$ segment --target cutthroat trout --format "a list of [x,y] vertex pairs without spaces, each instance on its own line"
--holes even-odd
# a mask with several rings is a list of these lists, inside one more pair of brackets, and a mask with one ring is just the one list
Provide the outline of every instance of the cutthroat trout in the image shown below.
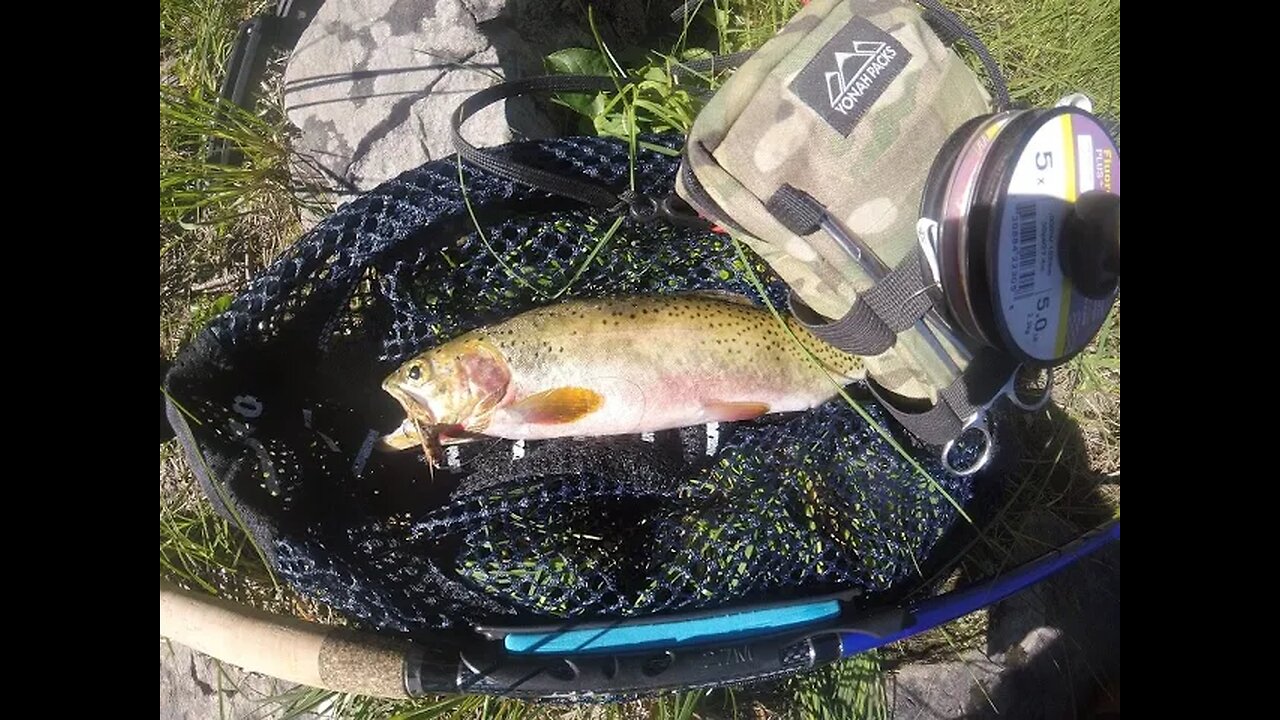
[[383,438],[384,446],[400,450],[421,444],[431,465],[438,463],[440,445],[466,441],[477,436],[523,439],[644,433],[711,422],[743,421],[771,413],[807,410],[836,395],[836,387],[864,377],[864,360],[827,345],[789,318],[790,329],[833,377],[817,369],[768,310],[718,296],[676,295],[577,300],[533,310],[494,325],[472,331],[409,359],[383,382],[382,387],[402,405],[408,417],[400,429]]

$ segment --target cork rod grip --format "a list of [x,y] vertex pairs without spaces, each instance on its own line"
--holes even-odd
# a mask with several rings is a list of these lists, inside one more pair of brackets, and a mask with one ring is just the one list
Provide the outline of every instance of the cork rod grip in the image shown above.
[[184,590],[162,581],[160,591],[160,634],[220,660],[237,665],[247,670],[314,687],[388,698],[405,698],[405,661],[412,647],[409,643],[351,630],[314,624],[295,618],[275,615],[209,596]]

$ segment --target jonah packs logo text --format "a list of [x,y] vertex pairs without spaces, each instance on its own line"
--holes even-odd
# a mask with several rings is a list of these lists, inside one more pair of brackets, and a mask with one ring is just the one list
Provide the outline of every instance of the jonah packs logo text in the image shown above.
[[834,52],[836,71],[825,73],[832,110],[846,114],[853,110],[877,77],[888,67],[897,55],[895,49],[882,42],[871,42],[860,41],[852,43],[853,52]]
[[907,64],[911,56],[892,36],[862,18],[854,18],[823,47],[791,84],[790,89],[839,132],[847,136],[858,120],[875,102],[890,83]]

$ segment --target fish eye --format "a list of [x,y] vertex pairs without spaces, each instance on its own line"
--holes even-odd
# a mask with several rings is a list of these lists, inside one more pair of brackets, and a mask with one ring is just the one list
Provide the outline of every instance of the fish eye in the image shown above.
[[421,380],[422,376],[421,366],[418,364],[412,364],[408,370],[408,376],[410,380],[415,381]]

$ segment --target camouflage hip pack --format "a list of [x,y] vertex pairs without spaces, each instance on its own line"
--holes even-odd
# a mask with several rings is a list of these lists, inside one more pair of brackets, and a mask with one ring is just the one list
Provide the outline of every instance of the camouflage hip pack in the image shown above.
[[[1012,111],[1002,75],[981,42],[957,17],[932,0],[813,0],[724,83],[697,117],[687,140],[676,189],[682,198],[748,244],[789,284],[792,314],[816,334],[841,349],[866,357],[872,389],[901,423],[923,441],[948,448],[959,435],[979,423],[987,407],[1004,394],[1025,408],[1013,387],[1019,365],[1042,369],[1062,362],[1091,338],[1109,310],[1118,280],[1118,186],[1102,168],[1094,184],[1091,147],[1110,153],[1115,147],[1091,115],[1067,107],[1051,111]],[[1075,192],[1097,188],[1113,233],[1090,226],[1081,234],[1101,238],[1115,271],[1088,269],[1095,296],[1073,295],[1055,253],[1074,239],[1061,229],[1075,207]],[[1009,238],[998,221],[974,232],[961,216],[941,247],[943,196],[960,182],[965,208],[1000,218],[997,206],[1012,198],[1020,166],[1052,172],[1063,190],[1054,196],[1024,198],[1022,216],[1009,215]],[[982,61],[994,89],[994,101],[977,77],[934,30],[966,42]],[[1079,132],[1081,188],[1060,151],[1056,168],[1029,138],[1075,150]],[[967,182],[1003,172],[1013,167],[1014,182],[988,183],[989,205],[981,206]],[[958,319],[946,301],[953,295],[977,297],[980,309]],[[996,140],[1004,140],[1004,154],[984,165],[968,163],[970,157],[991,159]],[[1021,294],[991,302],[1007,286]],[[1015,271],[1006,282],[999,269],[1012,263]],[[1026,339],[1012,326],[1025,320]],[[1091,240],[1074,244],[1091,249],[1102,245]]]

